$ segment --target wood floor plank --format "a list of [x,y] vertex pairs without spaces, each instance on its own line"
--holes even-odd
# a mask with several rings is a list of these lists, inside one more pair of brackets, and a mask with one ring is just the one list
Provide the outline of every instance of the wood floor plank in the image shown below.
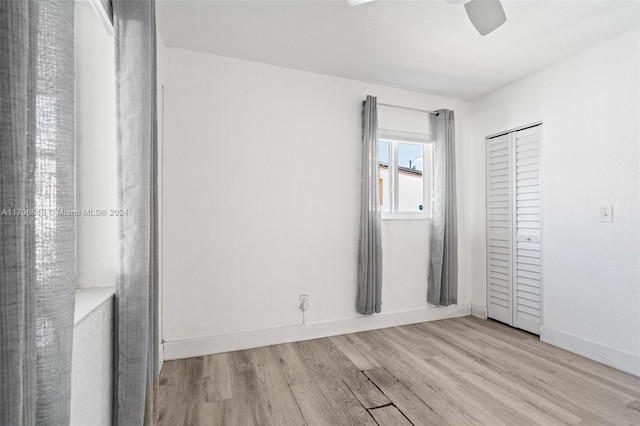
[[294,343],[296,349],[301,360],[308,371],[315,380],[326,380],[328,381],[336,379],[340,379],[339,373],[328,364],[324,358],[323,354],[316,351],[311,346],[309,341],[303,341]]
[[440,424],[445,424],[445,421],[419,398],[393,376],[386,370],[386,369],[378,367],[374,369],[366,370],[365,373],[377,387],[381,389],[384,393],[403,414],[415,425]]
[[293,345],[296,349],[300,360],[308,371],[308,374],[315,378],[315,383],[338,414],[338,418],[342,421],[349,420],[358,422],[353,423],[349,422],[341,423],[346,425],[351,424],[359,424],[366,425],[370,419],[364,407],[345,384],[342,377],[337,369],[331,366],[333,362],[321,349],[312,346],[307,342],[299,342]]
[[223,354],[210,355],[202,357],[203,361],[201,391],[204,402],[212,402],[232,398],[232,386],[231,367],[228,353],[221,353]]
[[[480,424],[488,426],[496,426],[501,425],[506,426],[510,426],[518,423],[513,423],[513,417],[511,413],[504,409],[495,410],[495,405],[496,401],[490,399],[486,393],[478,393],[476,388],[470,385],[465,385],[459,387],[447,390],[447,396],[458,404],[465,407],[465,411],[473,418],[474,422]],[[505,411],[507,411],[508,415],[505,415]]]
[[183,367],[184,360],[171,360],[169,361],[164,361],[162,367],[160,375],[159,382],[160,386],[173,386],[178,384],[178,378],[180,374],[179,369]]
[[201,415],[202,404],[202,398],[198,394],[198,387],[194,386],[189,386],[188,388],[187,395],[184,402],[183,420],[182,424],[186,426],[200,423],[198,422]]
[[197,423],[202,401],[201,385],[204,361],[202,357],[198,357],[177,361],[171,361],[163,365],[159,390],[159,424],[164,425],[188,425]]
[[164,362],[161,376],[162,380],[161,384],[176,385],[184,385],[188,384],[199,383],[201,379],[204,360],[203,356],[185,359],[169,361]]
[[344,353],[355,366],[362,371],[365,370],[380,367],[375,360],[368,354],[371,351],[358,335],[342,335],[330,337],[331,342]]
[[349,389],[342,380],[321,380],[316,383],[340,420],[340,424],[345,425],[360,425],[375,426],[375,423],[371,416]]
[[158,421],[158,425],[176,426],[198,424],[202,402],[197,385],[167,385],[160,388],[159,402]]
[[419,393],[421,397],[425,395],[429,395],[437,392],[438,390],[430,380],[428,376],[412,365],[398,357],[394,352],[387,347],[381,344],[379,339],[372,339],[376,335],[373,334],[364,336],[365,339],[371,339],[370,344],[375,345],[375,350],[372,354],[380,365],[389,371],[393,375],[401,381],[415,393]]
[[413,351],[409,344],[404,343],[397,338],[389,328],[384,330],[377,330],[377,333],[373,334],[372,344],[376,346],[381,355],[385,356],[385,361],[380,361],[395,375],[399,367],[398,362],[403,365],[404,369],[414,370],[413,375],[417,378],[422,378],[422,383],[437,392],[453,387],[461,385],[460,381],[439,371],[431,365],[428,360],[421,358],[419,354]]
[[305,423],[299,408],[285,377],[282,371],[279,367],[279,363],[272,348],[270,347],[264,347],[251,350],[251,355],[256,373],[259,397],[263,400],[264,414],[264,419],[262,420],[268,424],[288,426],[301,425]]
[[247,350],[227,353],[231,372],[232,381],[231,379],[232,395],[235,395],[244,392],[250,392],[256,387],[257,379],[253,366],[251,356],[251,352]]
[[378,425],[391,426],[410,426],[413,424],[408,421],[396,407],[390,405],[370,410],[371,415],[373,416]]
[[277,345],[273,347],[277,354],[280,366],[287,380],[290,385],[305,383],[315,380],[313,376],[308,369],[300,355],[299,351],[293,343],[287,343],[285,344]]
[[305,419],[306,424],[311,425],[325,426],[330,425],[337,425],[341,424],[339,419],[328,401],[315,382],[308,382],[306,383],[291,386],[292,391]]
[[[235,394],[233,398],[207,403],[203,403],[200,412],[200,417],[198,421],[188,425],[209,426],[250,426],[271,424],[266,422],[261,412],[257,407],[256,396],[246,392]],[[165,423],[169,426],[174,426],[179,423]]]
[[415,352],[422,358],[426,359],[440,354],[437,349],[432,346],[430,341],[424,338],[424,335],[415,329],[407,326],[399,327],[395,330],[399,337],[402,337],[403,344],[408,344],[412,349]]
[[338,376],[366,409],[383,406],[389,404],[389,400],[344,354],[327,338],[310,341],[309,344],[317,354],[323,358],[324,362],[332,366]]
[[[464,379],[468,386],[472,391],[472,395],[479,398],[483,401],[482,405],[489,408],[496,415],[501,418],[506,420],[507,424],[531,425],[538,424],[559,424],[558,419],[553,417],[531,404],[531,402],[519,398],[510,392],[488,380],[482,376],[474,373],[464,372],[460,374]],[[438,362],[445,368],[449,367],[447,371],[451,371],[456,367],[451,367],[452,361],[445,357],[437,357],[433,360]]]
[[[183,386],[175,384],[170,384],[166,382],[160,386],[158,402],[159,406],[158,413],[158,424],[161,426],[168,426],[181,425],[184,417],[184,400],[185,394],[183,391]],[[167,373],[166,372],[163,366],[163,373]]]
[[232,397],[229,401],[232,410],[236,409],[244,402],[250,402],[246,409],[250,410],[251,418],[256,419],[266,418],[266,411],[263,398],[261,396],[260,385],[255,366],[252,360],[250,350],[245,350],[229,353],[229,359],[232,371]]
[[464,400],[459,399],[454,391],[458,388],[453,388],[445,391],[434,393],[424,397],[416,393],[431,409],[444,419],[445,424],[458,426],[477,425],[483,425],[481,419],[477,417],[477,413],[473,411],[473,406],[466,405]]

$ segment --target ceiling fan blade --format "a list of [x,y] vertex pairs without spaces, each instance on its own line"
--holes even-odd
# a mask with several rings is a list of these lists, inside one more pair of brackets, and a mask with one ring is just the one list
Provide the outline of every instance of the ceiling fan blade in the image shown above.
[[479,33],[483,36],[493,31],[506,22],[506,16],[503,8],[499,0],[472,0],[464,5],[467,14],[471,22]]
[[347,0],[348,4],[351,6],[356,6],[373,1],[375,0]]

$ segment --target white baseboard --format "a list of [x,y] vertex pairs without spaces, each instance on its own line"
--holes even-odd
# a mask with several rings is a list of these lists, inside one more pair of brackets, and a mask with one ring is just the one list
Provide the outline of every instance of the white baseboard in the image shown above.
[[482,319],[486,319],[488,318],[487,314],[487,310],[486,306],[483,305],[471,304],[471,315]]
[[570,334],[544,326],[541,326],[541,339],[542,341],[567,350],[634,375],[640,376],[640,357],[635,355]]
[[164,342],[164,359],[169,360],[186,358],[271,345],[312,339],[363,331],[470,315],[471,311],[471,304],[462,304],[445,307],[431,307],[424,309],[366,316],[340,320],[296,325],[284,327],[251,331],[239,333],[183,340],[168,341]]

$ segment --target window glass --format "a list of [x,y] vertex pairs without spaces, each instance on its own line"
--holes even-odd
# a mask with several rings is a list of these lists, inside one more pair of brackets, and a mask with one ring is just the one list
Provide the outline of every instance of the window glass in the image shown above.
[[423,167],[424,145],[420,143],[413,143],[399,142],[397,150],[398,166],[398,181],[396,186],[398,193],[398,206],[397,211],[402,212],[424,212],[424,190]]

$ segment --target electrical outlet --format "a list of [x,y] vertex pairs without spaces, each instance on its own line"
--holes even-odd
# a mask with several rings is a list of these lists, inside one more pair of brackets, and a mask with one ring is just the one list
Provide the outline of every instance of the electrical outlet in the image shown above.
[[307,295],[300,295],[299,298],[299,303],[300,301],[299,308],[300,310],[307,311],[305,310],[309,309],[309,296]]

